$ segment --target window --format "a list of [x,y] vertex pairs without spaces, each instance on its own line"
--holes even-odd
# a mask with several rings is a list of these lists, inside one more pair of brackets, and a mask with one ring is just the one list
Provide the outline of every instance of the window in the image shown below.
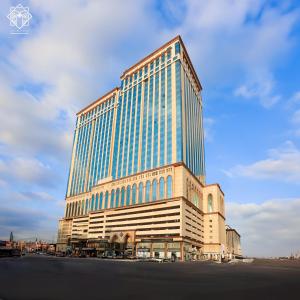
[[139,191],[138,202],[141,203],[143,202],[143,183],[140,183],[139,186]]
[[121,206],[124,206],[125,198],[125,189],[126,188],[122,187],[121,192]]
[[156,201],[157,199],[157,181],[158,180],[154,179],[152,185],[152,201]]
[[91,211],[95,210],[94,209],[94,203],[95,199],[94,201],[94,195],[92,195],[91,206]]
[[209,194],[208,197],[208,212],[213,212],[213,199],[212,194]]
[[102,191],[100,194],[99,203],[99,209],[102,209],[103,195]]
[[106,191],[105,196],[105,208],[104,206],[105,209],[108,208],[108,203],[109,195],[108,191]]
[[165,197],[165,181],[163,177],[161,177],[159,181],[159,199],[164,199]]
[[116,200],[115,207],[118,207],[119,205],[119,197],[120,191],[119,187],[116,191]]
[[178,41],[175,45],[175,54],[176,54],[180,53],[180,44]]
[[114,206],[114,200],[115,192],[114,188],[111,192],[111,202],[110,207],[113,208]]
[[98,200],[99,196],[97,192],[96,196],[95,205],[95,210],[98,210],[98,202],[99,198]]
[[146,202],[149,202],[150,198],[150,182],[149,179],[146,183],[146,200],[145,198]]
[[135,204],[136,202],[136,191],[137,187],[135,183],[132,188],[132,204]]
[[169,175],[167,178],[167,198],[172,198],[172,177]]
[[192,199],[193,204],[197,207],[199,207],[199,199],[197,194],[195,192],[193,195],[193,201]]
[[84,213],[84,200],[82,200],[81,214],[82,216]]
[[88,212],[88,199],[86,199],[85,208],[85,214],[89,213]]
[[131,189],[130,185],[128,185],[126,191],[126,204],[127,206],[130,205],[130,189]]

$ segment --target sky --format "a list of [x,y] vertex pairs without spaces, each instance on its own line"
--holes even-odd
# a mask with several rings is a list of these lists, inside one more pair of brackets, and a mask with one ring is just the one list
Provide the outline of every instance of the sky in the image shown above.
[[[300,251],[300,21],[300,3],[296,1],[230,0],[134,1],[109,0],[93,1],[81,0],[65,1],[53,0],[11,1],[1,0],[0,7],[0,238],[7,239],[12,230],[16,238],[38,238],[50,240],[56,239],[59,218],[64,215],[64,202],[76,112],[119,84],[121,75],[123,71],[177,35],[181,35],[203,87],[206,169],[207,183],[219,182],[225,194],[226,204],[226,222],[238,230],[242,237],[242,249],[245,256],[281,256]],[[29,7],[32,17],[26,35],[11,34],[12,29],[7,18],[11,7],[19,3]]]

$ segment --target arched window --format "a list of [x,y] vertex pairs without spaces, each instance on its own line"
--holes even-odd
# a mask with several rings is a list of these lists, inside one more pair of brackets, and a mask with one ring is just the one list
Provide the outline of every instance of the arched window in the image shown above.
[[106,191],[105,196],[105,208],[104,206],[105,209],[109,207],[108,206],[109,195],[108,191]]
[[213,199],[212,194],[209,194],[208,197],[208,212],[213,212]]
[[142,181],[139,185],[138,200],[139,203],[142,203],[143,201],[143,184]]
[[150,201],[150,182],[149,179],[146,183],[146,200],[145,198],[146,202],[148,202]]
[[161,177],[159,181],[159,199],[164,199],[165,197],[165,181],[163,177]]
[[80,203],[82,202],[78,201],[77,204],[77,216],[81,215],[80,214]]
[[135,183],[132,188],[132,204],[135,204],[136,202],[136,191],[137,187]]
[[98,207],[99,202],[98,204],[99,198],[99,196],[97,192],[95,199],[95,210],[96,210],[100,209]]
[[199,208],[199,199],[197,193],[194,193],[193,196],[192,202],[195,206]]
[[86,199],[85,208],[85,214],[89,213],[88,212],[88,206],[89,202],[88,204],[88,199]]
[[103,199],[103,194],[101,191],[99,198],[99,209],[102,209]]
[[95,210],[94,209],[94,204],[95,198],[94,200],[94,195],[92,195],[91,206],[91,211]]
[[111,201],[110,208],[113,208],[115,204],[114,203],[115,198],[114,200],[115,197],[115,192],[114,188],[111,192]]
[[156,201],[157,199],[157,181],[155,178],[152,183],[152,201]]
[[83,215],[84,213],[84,200],[83,200],[79,203],[81,203],[80,215]]
[[172,198],[172,177],[169,175],[167,178],[167,198]]
[[119,205],[119,197],[120,191],[119,187],[116,191],[116,200],[115,207],[118,207]]
[[121,207],[124,206],[125,202],[125,189],[126,188],[122,187],[121,192]]
[[128,185],[126,191],[126,204],[127,206],[130,205],[130,193],[131,187],[132,186]]

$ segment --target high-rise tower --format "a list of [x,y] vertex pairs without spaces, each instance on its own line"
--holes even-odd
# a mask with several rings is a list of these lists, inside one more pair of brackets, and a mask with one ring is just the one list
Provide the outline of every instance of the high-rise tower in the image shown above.
[[[65,216],[60,222],[58,244],[62,250],[68,245],[75,251],[85,248],[95,253],[133,254],[139,256],[175,256],[183,259],[189,256],[200,257],[208,253],[219,253],[226,241],[224,219],[224,195],[218,185],[205,186],[204,135],[203,131],[201,85],[181,38],[179,35],[125,71],[121,77],[121,85],[89,105],[78,113],[74,137],[72,156],[67,190]],[[205,223],[209,228],[206,243]]]

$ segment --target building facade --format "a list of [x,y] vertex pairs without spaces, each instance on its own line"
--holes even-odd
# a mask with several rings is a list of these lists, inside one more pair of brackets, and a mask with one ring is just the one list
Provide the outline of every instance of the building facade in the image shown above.
[[232,228],[228,225],[226,225],[226,236],[227,254],[229,259],[239,258],[242,257],[241,244],[240,238],[240,234],[233,228]]
[[66,198],[65,216],[59,222],[58,242],[57,247],[61,252],[71,248],[75,252],[88,251],[99,254],[108,252],[118,255],[130,254],[135,256],[168,258],[173,257],[183,260],[192,258],[198,259],[225,255],[226,249],[224,194],[218,184],[206,185],[205,174],[204,140],[201,85],[181,38],[178,36],[122,73],[120,87],[116,88],[78,112],[74,136],[73,149]]

